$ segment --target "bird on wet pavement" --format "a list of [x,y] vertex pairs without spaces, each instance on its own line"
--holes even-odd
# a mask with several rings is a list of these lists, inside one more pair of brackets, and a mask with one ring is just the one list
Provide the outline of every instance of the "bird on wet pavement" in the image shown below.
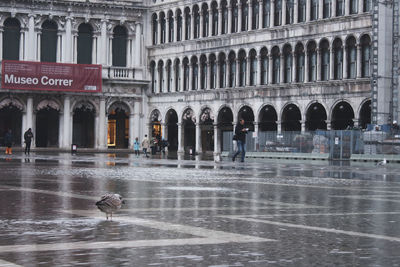
[[386,159],[384,157],[384,159],[376,164],[376,165],[381,166],[388,164],[387,163]]
[[125,204],[125,202],[119,194],[106,194],[102,196],[100,200],[95,203],[95,204],[98,208],[98,209],[106,214],[106,219],[108,220],[110,214],[111,221],[112,219],[112,214],[121,208],[122,204]]

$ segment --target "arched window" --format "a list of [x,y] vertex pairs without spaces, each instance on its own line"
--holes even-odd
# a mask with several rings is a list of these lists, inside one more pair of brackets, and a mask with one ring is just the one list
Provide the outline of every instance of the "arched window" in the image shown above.
[[243,31],[247,31],[248,29],[248,22],[249,10],[248,1],[246,0],[241,0],[241,10],[242,14],[241,29]]
[[168,14],[168,32],[169,30],[168,35],[168,42],[172,42],[173,41],[174,33],[174,20],[172,11],[169,11]]
[[165,43],[166,39],[166,21],[164,12],[161,12],[159,16],[160,30],[161,31],[160,42],[161,44]]
[[247,64],[246,55],[245,51],[241,50],[238,55],[239,63],[239,86],[241,87],[246,85],[246,77],[247,71],[246,73],[247,68]]
[[356,78],[357,72],[357,56],[356,41],[354,37],[350,37],[346,42],[347,56],[347,75],[349,75],[345,78],[349,78],[352,79]]
[[[350,0],[350,14],[357,14],[358,10],[358,0]],[[361,1],[363,0],[359,0]]]
[[333,0],[336,1],[336,16],[342,16],[344,15],[345,5],[345,0]]
[[305,55],[304,48],[302,44],[298,44],[296,47],[295,51],[296,61],[296,82],[304,82],[305,66]]
[[206,89],[207,87],[207,59],[203,54],[200,58],[200,89]]
[[306,0],[298,0],[298,22],[305,22],[306,18]]
[[274,26],[278,26],[282,25],[282,0],[275,0],[274,18]]
[[168,60],[166,70],[167,74],[166,72],[167,84],[167,92],[171,92],[172,86],[173,86],[172,83],[172,64],[171,60]]
[[236,83],[236,58],[234,53],[232,51],[229,55],[229,87],[235,87]]
[[174,70],[175,72],[175,89],[177,92],[182,91],[181,84],[181,73],[180,60],[176,58]]
[[82,23],[78,28],[77,49],[77,63],[80,64],[92,64],[92,35],[93,37],[92,29],[91,25],[84,23]]
[[177,26],[176,33],[177,31],[176,35],[177,34],[176,38],[178,38],[175,40],[180,41],[182,41],[182,15],[181,10],[178,9],[176,13]]
[[42,30],[40,46],[41,44],[41,61],[44,62],[56,62],[57,54],[57,26],[55,22],[54,21],[46,20],[42,25]]
[[212,36],[214,36],[218,35],[218,15],[219,17],[218,11],[218,7],[216,2],[213,2],[211,6],[212,6]]
[[190,9],[188,8],[185,9],[185,15],[184,13],[185,18],[185,22],[186,24],[184,25],[185,29],[185,40],[190,40],[191,36],[191,18]]
[[256,0],[252,0],[252,14],[251,29],[258,29],[259,27],[259,8],[259,2]]
[[332,11],[331,10],[332,4],[331,0],[323,0],[323,18],[330,18],[331,16]]
[[126,62],[127,56],[126,58],[127,46],[127,33],[125,27],[121,26],[116,26],[114,29],[112,43],[112,65],[115,66],[125,67],[126,66]]
[[276,84],[280,82],[280,52],[278,47],[274,47],[271,51],[272,57],[272,84]]
[[284,83],[291,83],[292,81],[292,49],[290,45],[285,45],[283,49],[284,63]]
[[308,59],[307,57],[308,63],[308,81],[312,82],[317,80],[317,53],[316,48],[317,50],[316,43],[314,42],[310,42],[307,47],[307,53]]
[[292,24],[293,22],[294,5],[294,0],[287,0],[286,5],[286,19],[285,23],[288,24]]
[[185,91],[189,91],[189,62],[187,58],[184,58],[183,61],[183,65],[184,71],[183,76],[184,82],[184,86],[183,90]]
[[326,81],[329,80],[329,73],[330,59],[329,48],[329,44],[327,40],[323,40],[320,45],[321,61],[321,79],[322,81]]
[[340,39],[336,39],[333,43],[334,59],[334,78],[335,80],[339,80],[343,78],[343,51],[342,42]]
[[362,59],[361,66],[361,76],[364,77],[369,77],[370,75],[371,47],[371,40],[369,36],[368,35],[364,35],[361,39],[361,61]]
[[196,4],[193,8],[193,13],[194,27],[193,38],[196,39],[200,37],[200,19],[199,8]]
[[209,58],[210,76],[210,89],[215,89],[216,87],[217,69],[216,58],[214,54],[211,54]]
[[158,75],[159,87],[159,91],[160,93],[164,92],[164,66],[163,61],[160,60],[158,63]]
[[311,5],[310,16],[310,20],[313,21],[318,19],[318,1],[320,0],[311,0]]
[[237,0],[231,0],[232,17],[232,21],[231,25],[232,27],[231,32],[234,33],[238,31],[238,5]]
[[199,72],[198,61],[197,57],[192,57],[191,63],[192,67],[192,85],[191,83],[192,88],[190,89],[194,90],[197,90],[198,88]]
[[262,23],[263,28],[265,28],[270,27],[270,22],[271,8],[271,4],[270,0],[263,0],[263,25]]
[[158,41],[158,28],[157,15],[155,14],[153,14],[152,19],[152,29],[153,41],[153,45],[156,45]]
[[153,60],[150,64],[150,68],[151,80],[151,92],[154,93],[155,93],[156,89],[156,79],[155,81],[156,76],[155,71],[155,63]]
[[8,60],[19,60],[20,38],[20,24],[18,20],[14,18],[7,18],[4,23],[4,29],[2,41],[3,41],[2,46],[3,44],[3,59]]
[[264,85],[268,83],[268,66],[269,68],[268,59],[268,52],[266,48],[262,48],[260,52],[260,57],[261,63],[260,61],[261,67],[261,84]]
[[255,50],[251,50],[249,54],[250,73],[250,81],[249,81],[251,86],[252,86],[256,85],[257,81],[257,57],[256,52]]
[[208,7],[205,3],[202,7],[203,25],[202,23],[203,31],[203,36],[201,37],[205,37],[209,36],[209,14]]
[[227,34],[228,30],[228,12],[227,3],[226,1],[222,1],[221,4],[221,10],[222,8],[221,16],[222,14],[221,23],[222,23],[221,27],[222,31],[221,34]]
[[219,80],[220,82],[219,87],[221,88],[225,88],[227,85],[226,81],[226,77],[227,67],[226,58],[225,54],[221,53],[219,56],[219,75],[220,73]]
[[359,1],[364,1],[363,6],[363,12],[370,12],[371,10],[371,0],[361,0]]

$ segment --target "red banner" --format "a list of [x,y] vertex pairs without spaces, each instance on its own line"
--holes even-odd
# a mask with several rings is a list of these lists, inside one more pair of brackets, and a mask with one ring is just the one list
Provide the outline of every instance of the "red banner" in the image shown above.
[[80,92],[88,92],[92,93],[97,92],[101,92],[102,88],[102,76],[101,65],[69,64],[58,63],[36,62],[20,61],[2,60],[2,89],[36,90],[65,91]]

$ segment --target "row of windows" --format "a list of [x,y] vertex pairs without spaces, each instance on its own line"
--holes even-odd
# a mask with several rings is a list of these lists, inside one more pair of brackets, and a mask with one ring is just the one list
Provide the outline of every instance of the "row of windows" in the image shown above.
[[[361,12],[369,12],[371,7],[371,0],[297,0],[297,9],[294,0],[264,0],[260,1],[256,0],[223,0],[220,2],[212,1],[209,8],[207,3],[200,5],[195,4],[192,8],[185,7],[182,13],[181,9],[177,9],[175,13],[171,10],[166,13],[162,12],[152,14],[152,35],[153,45],[160,43],[173,42],[217,35],[257,29],[296,23],[345,15],[346,5],[348,5],[348,14],[355,14]],[[309,1],[310,7],[307,6]]]
[[[43,22],[41,29],[40,42],[40,61],[45,62],[57,62],[57,53],[62,53],[57,51],[57,44],[60,40],[58,38],[58,28],[56,23],[50,19]],[[16,60],[20,60],[20,53],[19,53],[21,38],[21,29],[20,22],[14,18],[9,18],[4,21],[3,40],[3,59]],[[77,64],[92,64],[93,38],[93,29],[91,25],[83,22],[78,28],[77,45]],[[112,66],[126,66],[127,62],[126,52],[127,50],[127,31],[125,27],[121,26],[116,26],[113,31],[112,46]]]
[[258,56],[255,49],[250,50],[248,54],[242,49],[237,54],[232,51],[227,55],[222,52],[218,54],[202,55],[200,57],[194,56],[190,58],[186,57],[179,59],[154,62],[150,62],[151,83],[152,93],[191,90],[250,86],[282,83],[324,81],[370,77],[371,40],[369,35],[362,35],[358,45],[354,36],[350,36],[346,39],[345,46],[340,38],[336,38],[330,47],[328,40],[324,39],[318,44],[314,41],[309,41],[306,47],[300,42],[294,48],[289,44],[284,45],[282,49],[277,46],[273,47],[270,52],[265,47],[260,50]]

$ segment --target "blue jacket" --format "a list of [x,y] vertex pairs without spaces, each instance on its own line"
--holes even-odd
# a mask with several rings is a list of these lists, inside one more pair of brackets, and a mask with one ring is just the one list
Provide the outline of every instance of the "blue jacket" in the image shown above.
[[140,150],[140,142],[136,140],[134,142],[134,150]]

